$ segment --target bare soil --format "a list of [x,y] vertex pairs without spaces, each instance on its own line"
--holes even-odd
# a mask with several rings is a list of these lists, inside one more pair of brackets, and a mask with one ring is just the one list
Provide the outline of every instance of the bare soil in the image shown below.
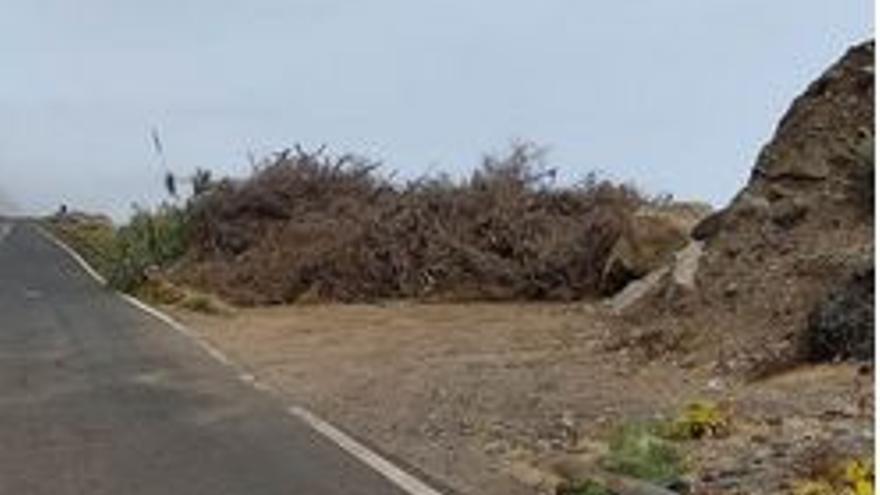
[[[872,416],[870,377],[860,379],[854,366],[844,365],[805,369],[753,384],[728,383],[709,368],[688,367],[686,363],[631,359],[627,350],[607,352],[611,320],[600,306],[585,304],[422,304],[392,303],[381,305],[311,305],[245,309],[223,317],[173,310],[177,317],[280,392],[386,452],[460,492],[471,494],[524,494],[536,492],[515,479],[520,465],[535,464],[572,448],[581,438],[598,438],[614,424],[672,413],[694,399],[731,400],[735,407],[740,433],[723,441],[692,444],[695,487],[705,486],[703,493],[744,493],[738,487],[785,486],[797,472],[790,467],[803,461],[804,449],[825,447],[853,436],[858,438],[841,447],[847,452],[866,448]],[[752,454],[755,448],[767,449],[767,459],[755,465]]]

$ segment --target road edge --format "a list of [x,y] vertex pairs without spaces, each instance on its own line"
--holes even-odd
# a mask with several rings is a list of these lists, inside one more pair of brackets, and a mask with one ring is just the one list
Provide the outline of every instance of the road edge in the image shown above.
[[[367,466],[410,495],[444,495],[440,492],[398,466],[313,412],[299,405],[288,405],[283,411],[302,422],[363,464]],[[239,380],[244,382],[260,392],[269,393],[278,397],[284,397],[281,392],[259,380],[253,375],[243,371],[241,366],[236,363],[202,337],[166,313],[128,294],[110,288],[105,278],[92,267],[78,252],[38,223],[32,224],[41,235],[64,252],[95,281],[112,291],[123,300],[134,307],[158,320],[167,326],[188,338],[222,365],[232,368],[237,372]]]

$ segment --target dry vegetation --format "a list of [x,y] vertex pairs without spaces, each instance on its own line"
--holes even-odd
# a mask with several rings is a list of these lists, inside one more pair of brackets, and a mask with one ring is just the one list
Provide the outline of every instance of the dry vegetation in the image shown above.
[[633,188],[597,180],[592,176],[572,187],[554,187],[555,172],[542,166],[540,150],[528,145],[519,145],[503,158],[487,158],[469,179],[458,182],[442,176],[413,181],[401,186],[375,173],[379,165],[350,155],[339,157],[301,151],[281,153],[245,180],[225,180],[211,185],[192,204],[193,246],[185,269],[178,272],[182,281],[217,292],[226,299],[242,304],[284,303],[307,300],[359,301],[392,298],[464,300],[569,300],[599,293],[605,261],[626,220],[645,201]]

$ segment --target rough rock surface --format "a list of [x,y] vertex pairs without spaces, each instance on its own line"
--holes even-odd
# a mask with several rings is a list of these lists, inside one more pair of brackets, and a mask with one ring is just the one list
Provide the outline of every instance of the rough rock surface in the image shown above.
[[873,264],[874,41],[855,46],[796,99],[779,124],[774,137],[762,150],[747,184],[725,209],[706,218],[692,230],[692,237],[705,241],[705,250],[696,271],[695,291],[681,291],[669,284],[660,284],[627,311],[642,332],[680,336],[681,332],[697,334],[696,343],[724,370],[767,372],[807,356],[804,336],[809,314],[832,288],[845,282],[856,268]]
[[610,255],[603,271],[603,290],[607,293],[617,293],[622,289],[661,268],[674,259],[675,253],[687,246],[692,229],[704,218],[711,213],[711,207],[705,204],[681,202],[662,206],[643,207],[628,219],[620,236],[612,248]]
[[660,290],[664,290],[668,293],[691,293],[695,288],[696,276],[704,248],[704,241],[692,240],[684,247],[673,254],[666,263],[655,269],[642,278],[629,283],[625,288],[607,300],[606,306],[615,314],[624,313],[628,308],[637,303],[645,297]]

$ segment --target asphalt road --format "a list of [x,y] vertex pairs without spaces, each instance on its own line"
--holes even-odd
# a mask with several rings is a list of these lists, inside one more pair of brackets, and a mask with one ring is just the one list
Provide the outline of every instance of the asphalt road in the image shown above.
[[381,476],[293,417],[275,399],[242,383],[231,368],[218,364],[192,341],[127,303],[89,278],[73,260],[39,233],[34,227],[20,223],[10,230],[0,218],[0,495],[125,495],[402,494]]

